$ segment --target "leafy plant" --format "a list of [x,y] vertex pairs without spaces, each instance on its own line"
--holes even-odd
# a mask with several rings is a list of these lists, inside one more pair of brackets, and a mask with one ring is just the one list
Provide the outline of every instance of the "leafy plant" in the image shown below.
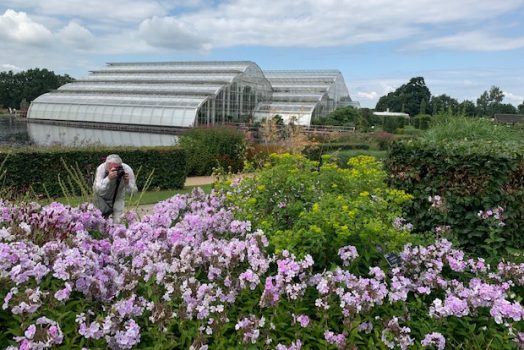
[[388,189],[385,184],[385,174],[380,165],[373,157],[361,156],[349,159],[346,169],[340,168],[329,156],[325,157],[322,165],[299,155],[282,154],[271,156],[270,162],[262,169],[251,176],[243,178],[239,184],[234,183],[227,196],[238,209],[238,217],[249,220],[256,226],[262,228],[268,235],[275,251],[288,250],[300,257],[310,253],[318,264],[314,268],[321,269],[331,266],[332,259],[340,246],[351,244],[370,253],[364,264],[382,259],[376,245],[385,250],[396,250],[409,240],[409,226],[395,227],[394,220],[402,216],[402,206],[410,200],[410,196],[401,191]]
[[246,147],[244,134],[235,128],[217,127],[212,128],[196,128],[189,130],[182,135],[179,140],[179,146],[185,151],[187,158],[187,166],[185,170],[187,175],[197,176],[202,175],[210,175],[215,167],[219,167],[236,172],[242,170],[245,158],[245,151]]
[[[408,141],[394,144],[391,149],[385,162],[391,185],[414,195],[414,200],[408,212],[408,218],[419,232],[437,232],[443,228],[450,232],[465,249],[477,253],[486,253],[488,248],[491,255],[496,246],[499,254],[507,254],[506,247],[524,249],[524,238],[518,233],[524,222],[524,208],[522,204],[524,197],[524,145],[520,142],[514,141],[514,135],[504,127],[493,125],[489,120],[458,118],[439,125],[429,130],[425,138],[415,141]],[[477,214],[481,211],[502,206],[505,211],[505,226],[497,228],[497,233],[493,232]],[[440,210],[435,210],[434,204],[429,199],[441,196],[445,204]]]

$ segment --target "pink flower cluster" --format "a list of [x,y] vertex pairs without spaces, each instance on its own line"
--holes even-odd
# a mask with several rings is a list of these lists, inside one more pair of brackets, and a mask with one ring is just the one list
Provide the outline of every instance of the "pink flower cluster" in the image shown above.
[[19,348],[10,345],[6,350],[13,350],[18,349],[22,350],[35,349],[42,349],[51,348],[55,345],[61,344],[63,340],[63,334],[57,322],[56,322],[45,317],[41,317],[36,320],[35,324],[32,324],[26,328],[23,336],[14,337],[14,340],[19,344]]
[[492,220],[496,222],[497,226],[505,226],[503,214],[504,212],[504,208],[500,207],[497,207],[492,209],[488,209],[485,211],[482,210],[478,212],[478,216],[483,219],[486,220]]
[[[366,276],[359,276],[345,269],[360,255],[353,246],[340,247],[339,253],[344,266],[320,273],[312,273],[314,262],[310,255],[299,258],[285,250],[277,254],[268,254],[268,240],[263,232],[253,229],[248,221],[236,220],[234,208],[229,208],[220,194],[205,195],[201,190],[189,195],[177,196],[156,205],[153,213],[141,219],[134,212],[127,215],[127,226],[105,221],[97,210],[88,205],[72,208],[56,204],[44,207],[35,205],[19,206],[0,201],[0,279],[4,284],[2,308],[18,319],[37,319],[36,323],[20,329],[23,336],[13,338],[11,348],[33,349],[50,347],[62,343],[64,336],[58,323],[45,317],[49,305],[65,305],[83,297],[87,308],[76,314],[77,333],[87,341],[104,342],[110,349],[131,349],[141,342],[145,325],[167,331],[174,322],[199,324],[194,348],[206,349],[208,340],[227,324],[233,325],[239,338],[245,344],[263,344],[281,349],[299,349],[307,346],[307,338],[296,339],[285,344],[277,343],[275,324],[270,317],[277,308],[290,308],[314,300],[314,304],[289,314],[289,324],[300,332],[322,329],[326,343],[343,350],[351,346],[349,338],[355,328],[363,336],[377,332],[386,346],[406,348],[416,343],[405,317],[370,318],[374,309],[388,303],[407,302],[412,295],[428,298],[428,316],[436,318],[473,316],[481,309],[487,310],[495,323],[501,324],[522,344],[520,332],[511,325],[524,319],[523,307],[511,291],[513,286],[524,286],[524,264],[500,263],[495,272],[481,259],[469,259],[444,239],[428,247],[407,245],[401,254],[401,264],[387,273],[378,267],[370,267]],[[231,311],[249,294],[259,306],[233,320]],[[445,339],[440,333],[430,333],[418,342],[423,346],[445,347]],[[329,312],[342,320],[340,328],[330,328],[320,319]],[[445,271],[463,275],[462,280],[449,278]],[[43,288],[43,281],[52,281],[53,289]]]

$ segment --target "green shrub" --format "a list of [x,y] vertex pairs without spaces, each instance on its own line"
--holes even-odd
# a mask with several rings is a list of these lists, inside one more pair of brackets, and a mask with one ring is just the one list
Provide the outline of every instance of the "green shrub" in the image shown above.
[[[410,209],[408,218],[418,231],[432,231],[438,234],[450,234],[465,248],[476,253],[492,255],[507,254],[512,248],[524,249],[524,237],[521,233],[524,221],[524,147],[515,143],[478,140],[433,141],[433,139],[398,143],[392,146],[385,162],[391,185],[414,195],[415,199]],[[483,218],[478,214],[501,207],[504,211],[498,224],[493,225],[493,217]],[[436,132],[432,135],[441,135]]]
[[125,163],[131,166],[137,176],[137,186],[141,189],[150,174],[154,171],[150,184],[151,188],[165,189],[182,188],[185,182],[186,157],[184,151],[177,147],[133,148],[113,148],[92,147],[88,148],[20,148],[13,151],[0,151],[0,163],[4,162],[5,180],[2,185],[10,188],[16,193],[21,194],[30,192],[37,196],[48,195],[54,197],[65,195],[58,179],[65,182],[72,191],[71,195],[80,194],[81,189],[70,176],[65,167],[64,163],[78,170],[83,176],[83,182],[89,186],[92,184],[97,166],[102,163],[107,155],[113,153],[119,154]]
[[273,248],[278,251],[286,249],[299,256],[303,256],[307,253],[312,255],[319,269],[329,267],[339,248],[349,244],[356,246],[365,255],[362,260],[367,269],[370,263],[379,263],[381,256],[377,247],[390,250],[396,250],[409,240],[408,229],[394,227],[393,222],[402,215],[402,205],[411,198],[402,191],[388,189],[385,184],[385,173],[381,168],[381,164],[371,157],[366,156],[356,157],[349,160],[347,169],[341,169],[326,156],[322,166],[301,156],[284,155],[273,155],[266,167],[251,177],[244,178],[239,185],[233,186],[232,190],[227,187],[229,199],[239,208],[239,218],[250,220],[255,227],[262,228],[270,238]]
[[189,130],[182,135],[179,140],[179,144],[182,149],[186,151],[187,157],[187,167],[186,171],[187,175],[210,175],[213,171],[213,169],[218,167],[235,172],[242,170],[245,158],[246,146],[244,134],[235,128],[217,127],[215,128],[197,128]]
[[307,158],[311,160],[320,162],[323,155],[332,153],[333,152],[349,150],[369,150],[370,146],[368,144],[340,143],[323,143],[321,144],[316,144],[308,146],[302,152]]
[[417,129],[423,130],[427,130],[430,127],[432,119],[431,115],[424,114],[420,114],[413,117],[412,117],[410,121],[412,126]]
[[333,160],[335,160],[340,168],[347,168],[349,159],[358,156],[370,156],[375,158],[381,161],[385,159],[387,155],[387,151],[381,150],[347,150],[343,151],[337,151],[329,154]]
[[409,118],[397,116],[387,116],[383,118],[383,130],[390,133],[395,133],[397,129],[403,128],[404,126],[405,125],[409,123]]

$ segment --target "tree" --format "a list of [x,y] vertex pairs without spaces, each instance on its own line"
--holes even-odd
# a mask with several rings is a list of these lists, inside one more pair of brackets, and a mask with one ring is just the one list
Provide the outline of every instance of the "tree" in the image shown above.
[[524,114],[524,100],[518,107],[518,113],[520,114]]
[[423,77],[413,77],[408,83],[403,85],[394,91],[380,98],[375,108],[377,111],[384,111],[388,109],[393,112],[405,112],[412,116],[418,114],[421,109],[422,100],[430,101],[431,97],[431,93],[426,85]]
[[440,113],[444,113],[457,114],[459,110],[459,104],[457,100],[445,94],[437,96],[433,96],[431,100],[432,115]]
[[[477,100],[477,114],[485,116],[492,116],[497,109],[502,108],[497,106],[501,104],[504,97],[504,93],[499,87],[495,86],[491,86],[489,92],[485,90]],[[501,107],[504,109],[506,107]]]
[[311,123],[318,125],[329,125],[342,126],[355,125],[358,118],[360,114],[358,110],[353,107],[349,106],[343,108],[337,109],[329,114],[325,117],[317,118],[313,119]]
[[517,108],[511,104],[505,104],[499,103],[493,105],[491,110],[492,114],[516,114],[517,112]]
[[479,115],[483,116],[488,115],[489,101],[489,95],[487,91],[484,91],[481,95],[477,100],[477,104],[476,107],[478,115]]
[[424,99],[423,99],[420,105],[420,109],[419,114],[423,115],[426,114],[427,104],[426,100]]
[[459,113],[464,116],[469,116],[471,117],[476,115],[476,109],[475,105],[472,101],[468,100],[465,100],[459,104]]
[[33,101],[37,97],[74,80],[67,74],[63,76],[55,74],[55,73],[46,69],[40,69],[36,68],[14,74],[12,71],[0,73],[0,103],[5,107],[20,108],[20,102],[24,99],[29,102]]
[[498,104],[502,102],[504,97],[504,93],[503,92],[500,88],[496,86],[492,86],[490,89],[489,94],[489,99],[492,104]]

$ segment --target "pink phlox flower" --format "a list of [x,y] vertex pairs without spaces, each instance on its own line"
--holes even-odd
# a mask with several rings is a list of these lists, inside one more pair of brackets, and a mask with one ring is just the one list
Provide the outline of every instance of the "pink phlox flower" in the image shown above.
[[350,245],[343,247],[339,249],[338,253],[343,263],[343,266],[348,266],[352,261],[356,259],[359,255],[355,247]]
[[324,333],[324,339],[330,344],[336,345],[339,350],[345,349],[346,338],[346,335],[343,333],[337,334],[327,329]]
[[439,350],[444,350],[446,342],[445,338],[442,334],[437,332],[432,332],[434,333],[426,334],[423,340],[421,341],[421,345],[425,347],[432,346],[436,347]]
[[72,291],[72,287],[71,283],[67,282],[66,282],[64,288],[59,290],[56,293],[55,291],[54,297],[59,301],[64,301],[68,299],[69,299],[71,291]]
[[285,346],[285,345],[278,343],[275,349],[278,350],[298,350],[302,349],[302,344],[301,340],[298,340],[298,339],[294,341],[288,346]]
[[363,332],[367,334],[371,333],[374,327],[372,322],[370,321],[366,322],[362,322],[359,326],[358,328],[359,332]]
[[293,314],[293,320],[294,322],[298,322],[301,325],[299,326],[305,328],[310,325],[309,324],[310,320],[308,315],[303,315],[303,314],[296,316],[298,315]]
[[521,304],[517,302],[511,303],[505,299],[497,299],[494,303],[490,310],[490,314],[494,319],[497,324],[502,324],[504,321],[504,319],[509,319],[515,322],[520,322],[518,321],[524,320],[524,309]]

